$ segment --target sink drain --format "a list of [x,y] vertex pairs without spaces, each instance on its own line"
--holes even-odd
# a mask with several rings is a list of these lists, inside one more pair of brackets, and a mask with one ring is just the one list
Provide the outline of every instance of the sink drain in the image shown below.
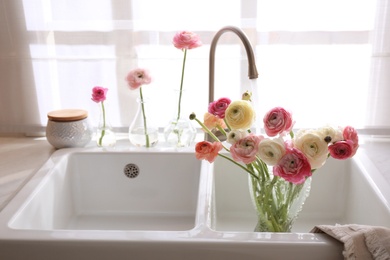
[[124,175],[125,173],[126,177],[131,178],[135,178],[139,175],[140,171],[138,166],[135,164],[130,163],[132,164],[127,164],[124,168]]

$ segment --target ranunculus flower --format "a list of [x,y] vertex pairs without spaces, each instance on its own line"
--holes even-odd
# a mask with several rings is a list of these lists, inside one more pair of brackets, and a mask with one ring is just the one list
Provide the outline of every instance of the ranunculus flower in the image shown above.
[[343,160],[347,159],[353,156],[356,151],[354,149],[354,144],[352,141],[348,140],[346,141],[339,141],[330,145],[329,144],[328,150],[331,156],[336,159]]
[[237,130],[233,130],[228,133],[227,136],[227,142],[231,144],[233,144],[237,142],[239,140],[249,135],[249,134],[246,130],[238,129]]
[[282,133],[286,131],[290,131],[293,125],[292,116],[290,112],[281,107],[276,107],[267,112],[263,119],[265,132],[268,136],[272,137]]
[[222,119],[225,118],[225,112],[231,102],[232,101],[228,98],[222,98],[210,103],[208,108],[208,112]]
[[294,147],[300,150],[307,158],[312,168],[313,169],[317,169],[321,167],[326,161],[328,156],[328,143],[324,140],[323,136],[314,130],[299,130],[293,141]]
[[181,117],[181,104],[183,91],[184,77],[186,60],[187,54],[187,50],[190,49],[196,48],[202,45],[202,43],[198,35],[192,32],[186,31],[182,31],[175,34],[173,40],[173,45],[177,48],[183,51],[183,60],[181,72],[180,91],[179,93],[178,104],[177,116],[175,122],[172,123],[177,124],[179,120]]
[[286,154],[281,158],[277,165],[273,166],[273,172],[275,176],[279,176],[285,179],[285,180],[294,184],[300,184],[304,182],[306,178],[312,175],[310,163],[302,152],[295,148],[285,150]]
[[97,103],[101,103],[102,115],[102,126],[100,134],[98,134],[97,138],[97,142],[98,146],[102,146],[103,144],[103,139],[105,135],[106,131],[106,117],[104,105],[104,101],[106,100],[106,96],[108,89],[109,88],[104,88],[99,86],[95,86],[92,90],[92,101],[96,102]]
[[236,100],[238,101],[233,101],[228,107],[225,112],[225,119],[229,126],[233,129],[249,129],[253,123],[255,118],[255,113],[252,106],[250,102],[245,100]]
[[211,130],[218,127],[218,126],[224,129],[226,126],[225,122],[220,118],[214,115],[209,113],[205,113],[204,116],[204,124],[207,128]]
[[129,88],[133,90],[138,88],[143,85],[145,85],[151,83],[151,77],[148,70],[140,68],[136,68],[138,69],[131,70],[128,74],[126,78]]
[[101,87],[99,86],[95,86],[92,90],[92,98],[91,98],[94,102],[98,103],[102,102],[106,100],[106,96],[108,89],[108,88]]
[[231,154],[233,159],[239,162],[244,162],[242,163],[248,164],[256,160],[256,155],[258,150],[258,146],[262,138],[262,136],[258,136],[251,134],[239,140],[232,145],[230,149]]
[[206,141],[201,141],[203,142],[198,142],[195,147],[195,155],[198,160],[204,160],[202,159],[209,161],[210,163],[214,162],[217,156],[218,156],[218,152],[223,148],[222,144],[219,142],[213,142],[213,143]]
[[200,42],[200,37],[196,34],[192,32],[186,31],[182,31],[177,33],[176,33],[173,39],[173,43],[176,48],[181,49],[193,49],[201,46],[202,44],[201,40]]
[[286,151],[285,144],[282,138],[276,138],[272,139],[266,138],[259,143],[257,155],[268,165],[272,166],[276,165],[285,153]]
[[343,130],[343,136],[345,140],[350,141],[353,143],[353,151],[351,156],[355,155],[356,152],[359,146],[359,140],[357,132],[354,128],[350,126],[346,126]]
[[317,131],[317,132],[321,137],[325,141],[328,143],[332,143],[343,140],[342,130],[341,132],[340,128],[334,128],[330,126],[324,126],[326,127],[319,128]]

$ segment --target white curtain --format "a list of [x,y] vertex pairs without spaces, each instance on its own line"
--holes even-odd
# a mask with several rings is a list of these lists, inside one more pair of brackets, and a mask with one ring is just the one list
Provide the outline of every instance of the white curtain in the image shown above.
[[135,115],[137,91],[130,91],[127,87],[124,78],[129,70],[138,67],[148,68],[154,79],[152,84],[144,87],[144,94],[151,99],[150,105],[156,121],[162,128],[174,114],[178,101],[173,97],[175,89],[179,88],[183,53],[172,46],[172,38],[177,31],[190,30],[200,35],[204,45],[188,52],[184,85],[183,113],[195,112],[201,116],[206,110],[208,99],[208,60],[210,43],[216,31],[226,25],[239,26],[248,35],[256,54],[256,61],[260,75],[256,81],[250,81],[247,77],[246,55],[240,42],[235,35],[227,33],[222,36],[217,47],[215,85],[215,98],[226,96],[234,99],[239,98],[242,91],[255,84],[259,91],[259,117],[268,109],[276,105],[285,107],[293,111],[297,127],[311,127],[326,124],[350,124],[360,128],[390,128],[389,109],[389,49],[390,27],[389,0],[346,0],[212,0],[185,1],[176,0],[0,0],[0,132],[31,133],[44,131],[48,111],[65,108],[82,108],[88,110],[92,123],[96,122],[100,108],[90,99],[92,87],[97,85],[109,88],[107,107],[112,126],[125,130]]
[[367,110],[370,112],[366,114],[366,124],[372,128],[388,128],[390,125],[390,48],[390,0],[379,0],[377,5],[376,12],[375,26],[372,35],[372,45],[371,74],[368,92],[368,103]]

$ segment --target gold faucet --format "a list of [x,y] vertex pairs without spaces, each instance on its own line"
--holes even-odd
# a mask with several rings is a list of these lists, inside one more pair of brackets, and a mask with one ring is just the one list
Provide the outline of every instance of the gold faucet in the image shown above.
[[255,59],[253,49],[246,35],[240,28],[232,26],[227,26],[220,29],[216,34],[211,42],[209,58],[209,103],[214,101],[214,76],[215,60],[215,56],[216,46],[219,39],[222,34],[229,31],[234,33],[240,38],[244,45],[247,54],[248,62],[248,75],[249,79],[253,79],[258,78],[258,74],[255,62]]

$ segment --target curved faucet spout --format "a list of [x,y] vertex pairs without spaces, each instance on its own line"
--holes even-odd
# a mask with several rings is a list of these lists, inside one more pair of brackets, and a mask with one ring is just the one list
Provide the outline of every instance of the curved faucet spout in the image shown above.
[[244,45],[247,54],[248,62],[248,75],[249,79],[253,79],[258,78],[258,72],[256,67],[253,49],[247,37],[244,32],[240,29],[236,27],[232,26],[227,26],[220,29],[216,34],[211,42],[209,60],[209,102],[214,101],[214,80],[215,56],[216,46],[219,39],[222,34],[229,31],[234,33],[240,38]]

